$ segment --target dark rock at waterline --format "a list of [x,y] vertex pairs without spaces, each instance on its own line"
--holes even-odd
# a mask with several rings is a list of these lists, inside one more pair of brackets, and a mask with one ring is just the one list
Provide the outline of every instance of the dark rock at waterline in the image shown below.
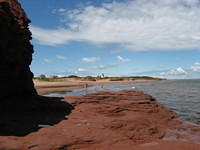
[[32,80],[33,76],[32,72],[30,70],[29,66],[31,63],[32,59],[33,47],[30,42],[31,38],[31,33],[29,30],[28,25],[30,22],[17,0],[0,0],[0,84],[1,82],[0,89],[1,92],[0,97],[1,101],[5,97],[17,96],[24,95],[37,95],[35,88],[34,90],[34,85]]

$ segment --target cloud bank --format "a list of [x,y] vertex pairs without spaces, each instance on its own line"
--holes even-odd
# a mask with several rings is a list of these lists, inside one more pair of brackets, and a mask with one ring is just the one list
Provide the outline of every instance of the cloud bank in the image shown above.
[[159,74],[163,76],[170,75],[186,75],[189,73],[182,68],[183,67],[179,67],[173,70],[171,70],[167,72],[162,72]]
[[66,28],[58,29],[44,29],[39,27],[33,26],[30,27],[34,39],[41,44],[50,45],[54,45],[65,44],[71,41],[80,41],[95,44],[106,44],[115,43],[120,45],[122,49],[134,51],[161,50],[183,50],[200,49],[200,0],[130,0],[125,2],[118,2],[104,3],[99,7],[91,5],[68,11],[62,8],[60,12],[62,19],[66,21]]

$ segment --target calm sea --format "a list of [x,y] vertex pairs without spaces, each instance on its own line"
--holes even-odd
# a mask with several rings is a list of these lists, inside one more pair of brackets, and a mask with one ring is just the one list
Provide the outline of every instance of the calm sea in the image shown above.
[[160,103],[170,108],[177,113],[180,118],[194,123],[200,124],[200,79],[190,79],[188,80],[167,80],[159,81],[143,82],[121,83],[117,83],[102,85],[97,85],[81,90],[77,90],[69,93],[49,94],[49,96],[63,96],[80,95],[101,91],[117,91],[126,89],[130,90],[131,89],[144,91],[145,93],[149,94],[155,98]]

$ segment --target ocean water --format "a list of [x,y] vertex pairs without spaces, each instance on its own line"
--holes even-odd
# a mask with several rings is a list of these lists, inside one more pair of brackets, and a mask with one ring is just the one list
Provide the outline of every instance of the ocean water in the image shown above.
[[157,81],[141,82],[119,83],[105,84],[99,85],[95,85],[86,89],[78,90],[72,92],[66,93],[62,93],[50,94],[47,96],[65,96],[80,95],[102,91],[109,91],[130,90],[139,90],[144,92],[152,96],[160,103],[166,106],[176,112],[179,117],[184,120],[198,124],[200,124],[200,79],[189,79],[187,80],[169,80]]

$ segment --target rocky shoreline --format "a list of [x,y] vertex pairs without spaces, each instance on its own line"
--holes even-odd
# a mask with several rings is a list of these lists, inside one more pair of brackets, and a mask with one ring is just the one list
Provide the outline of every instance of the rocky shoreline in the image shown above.
[[[184,123],[176,118],[176,114],[169,109],[157,103],[155,99],[150,96],[138,91],[101,92],[80,96],[74,96],[62,98],[60,97],[47,97],[39,96],[38,93],[56,92],[66,85],[55,85],[53,90],[51,84],[45,92],[46,85],[37,93],[32,80],[33,76],[29,67],[32,60],[33,47],[30,42],[31,38],[31,33],[28,26],[30,22],[17,0],[0,0],[0,40],[1,38],[0,48],[1,58],[0,63],[1,72],[0,119],[0,150],[134,150],[167,150],[171,149],[176,150],[200,150],[200,127],[196,125]],[[111,80],[114,81],[122,81],[118,77]],[[61,89],[63,92],[70,89]]]
[[[29,133],[23,136],[0,136],[0,150],[6,150],[10,149],[15,150],[25,150],[29,149],[34,150],[106,150],[161,150],[167,150],[171,149],[176,150],[200,150],[200,127],[193,124],[187,124],[177,119],[176,114],[169,109],[158,103],[152,97],[141,92],[131,90],[133,91],[105,92],[96,93],[80,96],[72,96],[63,98],[61,103],[69,103],[74,109],[71,113],[65,114],[64,118],[57,122],[49,125],[48,122],[38,130]],[[50,116],[49,121],[59,117],[49,112]],[[43,123],[37,122],[38,126]],[[29,116],[34,118],[39,116]]]

